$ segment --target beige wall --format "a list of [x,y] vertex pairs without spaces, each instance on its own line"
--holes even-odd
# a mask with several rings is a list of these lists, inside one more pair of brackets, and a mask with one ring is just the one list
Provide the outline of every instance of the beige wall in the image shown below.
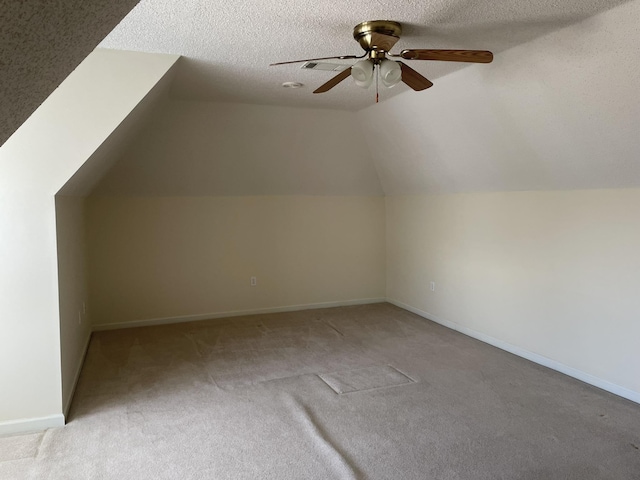
[[[588,191],[503,193],[397,196],[387,197],[387,294],[390,299],[420,310],[428,316],[483,335],[584,373],[624,389],[621,393],[640,402],[639,348],[640,276],[640,190],[594,190]],[[436,292],[430,290],[430,281],[436,281]]]
[[0,295],[0,430],[0,434],[42,429],[61,425],[64,421],[62,402],[60,323],[54,195],[174,64],[178,57],[128,52],[96,51],[89,56],[12,136],[0,149]]
[[59,292],[62,389],[63,404],[65,415],[68,410],[76,381],[79,375],[91,328],[88,316],[88,291],[85,234],[85,201],[84,197],[56,196],[56,220],[58,263],[58,286]]
[[[288,196],[243,197],[90,197],[88,205],[88,242],[90,254],[90,303],[96,325],[162,318],[244,311],[385,297],[384,255],[384,197]],[[250,276],[257,276],[257,287],[250,287]]]

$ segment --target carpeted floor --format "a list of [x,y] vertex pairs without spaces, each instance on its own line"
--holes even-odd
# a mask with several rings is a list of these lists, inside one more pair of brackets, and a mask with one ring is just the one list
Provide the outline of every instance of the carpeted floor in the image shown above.
[[371,305],[252,316],[202,322],[94,333],[67,427],[33,435],[0,438],[0,479],[476,479],[640,479],[640,406],[464,336],[388,304]]

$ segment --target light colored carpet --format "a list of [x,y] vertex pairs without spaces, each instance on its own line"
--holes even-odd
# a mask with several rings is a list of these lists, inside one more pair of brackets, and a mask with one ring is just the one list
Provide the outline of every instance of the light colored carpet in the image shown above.
[[242,317],[220,320],[96,333],[93,337],[67,426],[40,434],[0,439],[0,479],[360,479],[639,479],[640,471],[640,406],[461,335],[388,304],[372,305]]

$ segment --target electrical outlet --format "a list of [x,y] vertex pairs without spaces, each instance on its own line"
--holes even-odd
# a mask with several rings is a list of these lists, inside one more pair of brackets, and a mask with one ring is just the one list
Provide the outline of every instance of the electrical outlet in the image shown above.
[[251,277],[250,278],[250,285],[252,286],[256,286],[257,284],[257,277],[253,276]]
[[433,281],[431,281],[430,284],[430,290],[434,292],[436,291],[436,283]]

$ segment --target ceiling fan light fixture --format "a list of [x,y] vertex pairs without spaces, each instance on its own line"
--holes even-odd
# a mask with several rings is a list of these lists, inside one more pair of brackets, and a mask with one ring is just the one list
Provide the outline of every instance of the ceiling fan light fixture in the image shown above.
[[401,81],[402,77],[402,71],[400,66],[397,62],[387,59],[383,59],[380,64],[380,74],[382,83],[385,87],[390,88],[396,85]]
[[368,59],[359,61],[351,67],[351,75],[358,86],[362,88],[368,88],[372,83],[373,79],[374,65],[372,61]]
[[[405,60],[426,60],[475,63],[491,63],[493,56],[492,52],[484,50],[411,49],[404,49],[394,55],[391,51],[398,41],[402,32],[400,23],[388,20],[376,20],[359,23],[354,29],[353,36],[365,52],[360,55],[342,55],[274,63],[270,65],[280,65],[306,62],[304,68],[309,68],[308,65],[316,66],[319,61],[335,59],[361,59],[351,67],[343,70],[312,92],[315,94],[327,92],[351,75],[358,87],[367,88],[373,83],[374,75],[376,80],[376,103],[378,100],[378,87],[379,79],[387,89],[394,86],[399,82],[403,82],[414,91],[421,91],[433,86],[432,82],[403,62],[388,60],[386,56],[399,57]],[[379,72],[374,72],[377,64]]]

